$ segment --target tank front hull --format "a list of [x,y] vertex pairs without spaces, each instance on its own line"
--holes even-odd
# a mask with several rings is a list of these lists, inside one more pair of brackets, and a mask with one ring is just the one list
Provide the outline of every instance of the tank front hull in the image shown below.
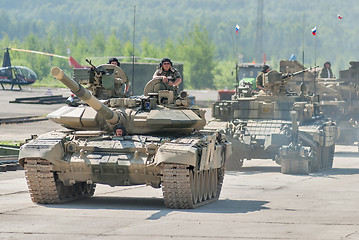
[[[223,180],[223,167],[231,152],[231,144],[215,132],[204,132],[181,138],[174,138],[136,135],[120,137],[108,136],[90,132],[86,135],[82,131],[80,135],[73,131],[56,131],[44,134],[22,146],[19,155],[19,163],[25,167],[29,188],[35,202],[42,203],[51,203],[62,202],[92,195],[93,191],[84,191],[97,183],[113,186],[124,186],[145,184],[156,188],[163,187],[166,191],[165,197],[167,206],[178,208],[188,208],[195,207],[206,202],[212,201],[220,195],[214,192],[214,185],[221,185]],[[185,182],[193,182],[192,174],[198,174],[197,181],[205,182],[216,178],[211,187],[204,187],[212,190],[211,194],[205,192],[207,198],[198,199],[196,191],[192,187],[187,195],[197,199],[192,202],[184,204],[173,198],[174,194],[182,185],[173,190],[170,186],[181,181],[173,180],[178,177]],[[178,167],[188,174],[168,176],[171,171],[177,171]],[[62,192],[72,192],[71,188],[75,192],[84,192],[75,196]],[[43,184],[51,186],[48,188],[40,186],[43,179],[49,180]],[[57,192],[58,199],[47,192]],[[51,200],[44,197],[37,198],[41,196],[51,195]],[[195,182],[190,184],[199,185]],[[40,180],[40,185],[36,183]]]

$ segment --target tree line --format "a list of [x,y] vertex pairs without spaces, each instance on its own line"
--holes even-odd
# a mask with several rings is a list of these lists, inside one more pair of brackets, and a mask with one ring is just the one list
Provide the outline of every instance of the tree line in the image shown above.
[[[108,1],[83,0],[73,1],[39,0],[25,1],[4,0],[0,10],[0,38],[2,47],[14,47],[42,51],[66,56],[68,47],[72,56],[83,64],[86,58],[110,56],[132,56],[132,47],[135,43],[135,56],[161,58],[166,56],[184,63],[185,88],[232,88],[234,79],[231,74],[237,61],[250,62],[261,62],[263,59],[255,59],[255,45],[257,25],[257,1],[239,0],[188,0],[163,2],[158,0]],[[294,53],[301,63],[304,55],[304,65],[308,67],[330,61],[334,72],[338,75],[338,70],[349,68],[349,62],[359,60],[357,38],[359,30],[355,22],[359,8],[355,0],[342,1],[334,0],[329,3],[325,0],[291,0],[264,0],[262,36],[263,48],[267,63],[274,69],[278,69],[280,60],[287,59]],[[35,70],[43,81],[50,79],[48,75],[49,65],[56,64],[70,71],[65,60],[12,52],[12,56],[16,64],[28,66]],[[133,39],[134,17],[136,15],[136,37]],[[317,25],[317,36],[313,37],[310,30]],[[238,36],[234,30],[237,23],[241,27]],[[336,14],[341,14],[344,18],[340,21]],[[93,60],[103,64],[104,59]]]
[[[64,37],[50,34],[45,38],[40,38],[34,34],[30,34],[21,41],[17,39],[11,40],[6,34],[0,41],[1,46],[8,46],[14,48],[20,48],[67,56],[69,50],[71,56],[82,65],[87,65],[84,59],[91,59],[94,65],[99,65],[107,62],[109,57],[129,57],[118,60],[130,62],[133,54],[138,62],[149,62],[154,60],[147,60],[142,58],[148,58],[161,59],[164,57],[168,57],[175,61],[184,63],[184,87],[187,89],[223,88],[233,84],[234,80],[232,76],[226,83],[218,76],[230,71],[230,67],[234,67],[234,63],[225,66],[215,64],[214,53],[216,48],[212,41],[206,28],[199,25],[195,25],[192,30],[185,35],[184,38],[175,41],[171,39],[166,39],[163,45],[157,46],[150,42],[148,38],[143,38],[138,46],[134,48],[132,41],[123,41],[117,37],[114,31],[107,39],[103,32],[98,32],[93,34],[91,39],[79,36],[75,30],[71,36]],[[71,75],[72,70],[66,59],[10,50],[12,65],[26,66],[34,70],[38,77],[38,85],[56,84],[49,72],[54,65],[64,69],[67,74]]]

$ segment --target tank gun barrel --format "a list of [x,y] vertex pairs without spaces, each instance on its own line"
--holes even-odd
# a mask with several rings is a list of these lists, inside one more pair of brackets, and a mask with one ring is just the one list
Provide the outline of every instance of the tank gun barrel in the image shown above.
[[59,80],[66,86],[80,99],[85,102],[102,116],[104,117],[106,121],[112,125],[116,125],[119,121],[119,115],[111,110],[106,106],[102,103],[87,90],[81,85],[67,76],[63,71],[63,70],[57,67],[53,67],[51,70],[51,75],[55,77],[55,78]]

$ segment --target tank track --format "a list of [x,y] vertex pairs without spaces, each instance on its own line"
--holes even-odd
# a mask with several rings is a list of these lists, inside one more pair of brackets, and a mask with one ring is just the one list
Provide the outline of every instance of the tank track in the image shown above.
[[88,184],[85,182],[78,182],[71,186],[65,186],[62,181],[58,180],[57,177],[56,172],[53,172],[52,166],[50,162],[44,159],[38,158],[26,158],[24,161],[25,176],[26,176],[28,186],[32,201],[39,204],[48,204],[61,203],[70,201],[89,197],[93,195],[95,190],[95,184]]
[[177,164],[164,164],[162,183],[162,188],[165,206],[169,208],[184,209],[195,208],[218,200],[221,191],[224,175],[224,168],[198,171],[187,165]]

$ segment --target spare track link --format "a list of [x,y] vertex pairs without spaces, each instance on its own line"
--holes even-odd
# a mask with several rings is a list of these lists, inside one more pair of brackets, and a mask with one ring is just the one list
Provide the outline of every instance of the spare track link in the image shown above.
[[[224,175],[224,168],[198,171],[195,171],[187,165],[177,164],[164,164],[162,183],[162,188],[165,206],[169,208],[184,209],[195,208],[218,200],[221,191]],[[193,177],[196,173],[198,177]]]
[[52,166],[50,162],[44,159],[38,158],[26,158],[24,162],[25,173],[29,190],[31,197],[32,201],[39,204],[48,204],[61,203],[92,196],[94,193],[95,188],[95,184],[77,183],[71,186],[64,186],[62,182],[56,179],[56,173],[52,171]]

